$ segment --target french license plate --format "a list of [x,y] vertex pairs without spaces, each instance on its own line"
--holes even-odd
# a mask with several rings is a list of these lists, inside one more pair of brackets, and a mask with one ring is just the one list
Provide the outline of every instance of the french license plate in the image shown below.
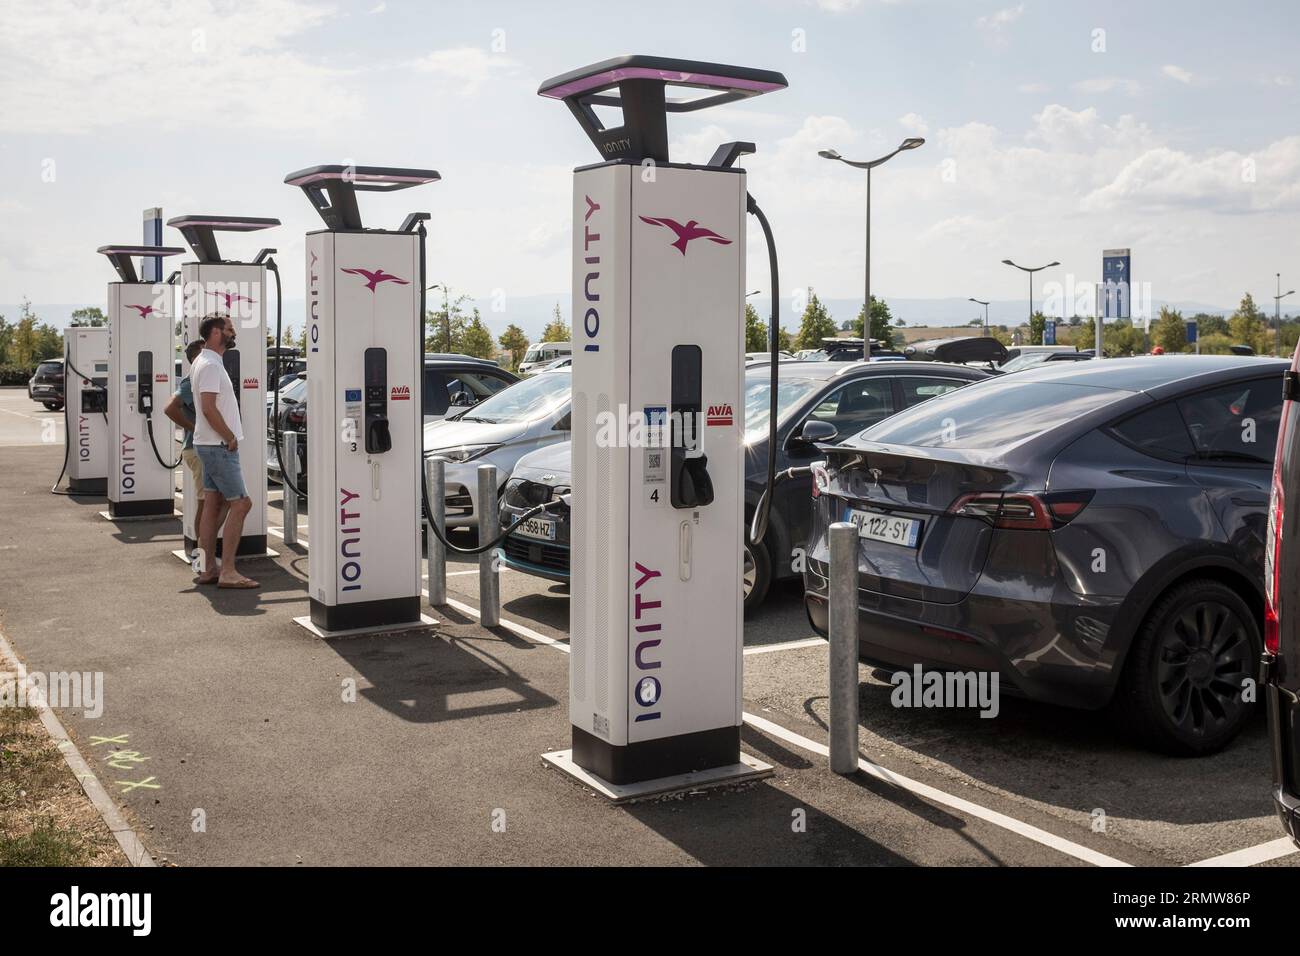
[[554,520],[533,517],[526,520],[516,529],[515,533],[531,538],[549,541],[554,541],[556,537],[556,524]]
[[923,525],[921,520],[851,509],[846,517],[848,521],[858,527],[859,537],[912,548],[917,547]]

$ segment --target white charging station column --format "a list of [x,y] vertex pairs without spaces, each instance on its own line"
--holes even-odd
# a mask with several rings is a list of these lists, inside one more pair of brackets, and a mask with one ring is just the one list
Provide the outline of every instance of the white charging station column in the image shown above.
[[180,254],[183,250],[171,247],[107,246],[97,250],[109,258],[122,280],[108,285],[109,359],[109,391],[108,414],[109,448],[107,486],[110,518],[169,516],[174,512],[174,469],[163,466],[178,457],[170,422],[161,412],[174,387],[173,290],[168,284],[138,281],[130,256],[162,257]]
[[[566,74],[542,84],[541,95],[564,99],[608,162],[575,171],[573,202],[573,495],[570,705],[573,764],[608,784],[625,785],[740,765],[743,598],[743,330],[747,192],[745,172],[731,165],[749,144],[720,149],[709,165],[693,166],[668,162],[664,86],[670,84],[709,90],[693,109],[785,86],[780,74],[648,57],[625,57]],[[622,105],[623,127],[605,130],[591,106]],[[628,428],[623,422],[640,427],[640,440],[609,441]]]
[[106,493],[109,451],[108,400],[109,366],[109,329],[105,327],[69,327],[64,332],[65,354],[65,404],[66,438],[69,447],[68,460],[69,490],[80,493]]
[[[181,264],[184,343],[197,339],[202,319],[211,316],[230,316],[236,331],[236,347],[226,349],[222,357],[237,396],[244,439],[240,445],[240,466],[252,507],[246,517],[236,555],[263,555],[267,553],[267,462],[264,450],[267,425],[267,266],[264,259],[275,250],[264,249],[252,263],[222,260],[216,242],[215,232],[257,232],[280,224],[278,219],[186,215],[169,220],[168,225],[181,231],[198,260]],[[186,555],[198,546],[198,528],[194,525],[200,488],[196,488],[189,468],[182,469],[182,516]],[[182,356],[183,374],[189,375],[189,361]],[[221,557],[223,541],[219,532],[216,555]]]
[[420,624],[422,390],[421,383],[421,235],[413,229],[428,216],[414,213],[397,232],[362,227],[355,192],[397,189],[438,180],[437,172],[373,167],[320,166],[290,174],[285,182],[302,188],[328,227],[306,237],[308,453],[310,623],[321,633]]

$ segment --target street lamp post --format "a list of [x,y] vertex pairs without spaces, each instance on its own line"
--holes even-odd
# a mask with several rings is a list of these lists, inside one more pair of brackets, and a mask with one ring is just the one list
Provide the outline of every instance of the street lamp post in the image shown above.
[[829,148],[817,151],[821,158],[843,162],[850,167],[866,170],[865,278],[864,297],[864,326],[863,333],[864,343],[870,340],[871,304],[871,169],[881,165],[902,151],[915,149],[924,144],[925,140],[919,137],[908,137],[893,152],[871,161],[850,161],[841,156],[836,150]]
[[1284,298],[1295,293],[1295,290],[1290,290],[1282,294],[1280,287],[1280,271],[1277,275],[1277,286],[1278,294],[1274,296],[1275,300],[1275,333],[1276,351],[1279,357],[1282,357],[1280,315],[1280,301]]
[[1029,285],[1029,311],[1028,315],[1030,324],[1032,324],[1033,308],[1033,274],[1042,270],[1060,265],[1059,261],[1053,261],[1042,266],[1036,267],[1027,267],[1019,265],[1009,259],[1003,259],[1003,263],[1027,273]]
[[984,319],[982,335],[986,338],[989,334],[988,323],[988,310],[989,302],[970,297],[968,300],[974,303],[982,305],[984,308]]

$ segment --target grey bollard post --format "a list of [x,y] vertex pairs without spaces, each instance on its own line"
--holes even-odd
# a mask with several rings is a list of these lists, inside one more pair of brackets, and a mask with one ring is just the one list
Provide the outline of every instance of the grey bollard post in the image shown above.
[[[477,468],[478,541],[481,545],[495,538],[499,533],[499,516],[497,500],[497,468],[485,463]],[[479,554],[479,579],[480,621],[484,627],[497,627],[500,622],[499,576],[495,566],[494,548]]]
[[282,500],[283,538],[286,545],[298,545],[298,509],[299,505],[297,493],[292,489],[298,485],[298,433],[290,431],[282,434],[281,443],[284,459],[280,464],[285,479],[282,483],[283,496]]
[[438,531],[445,535],[445,460],[439,457],[430,457],[424,463],[430,512],[426,517],[426,535],[429,606],[434,607],[446,605],[446,549],[434,530],[435,524]]
[[853,774],[859,769],[859,687],[858,677],[859,657],[858,632],[858,528],[847,522],[835,522],[829,528],[830,555],[828,596],[829,600],[829,622],[830,765],[835,774]]

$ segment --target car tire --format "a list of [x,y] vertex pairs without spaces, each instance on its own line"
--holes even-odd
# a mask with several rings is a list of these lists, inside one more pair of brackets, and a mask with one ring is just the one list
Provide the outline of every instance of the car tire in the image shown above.
[[58,403],[44,402],[43,405],[47,410],[56,411],[61,409],[62,405]]
[[1180,756],[1204,756],[1222,749],[1236,736],[1253,713],[1253,704],[1243,699],[1242,682],[1254,678],[1262,648],[1258,626],[1250,607],[1233,589],[1214,579],[1198,578],[1173,587],[1152,607],[1133,641],[1116,696],[1115,713],[1140,743],[1153,750]]
[[743,547],[742,566],[742,585],[744,597],[744,612],[747,616],[764,602],[770,587],[772,562],[766,546],[761,544],[756,547],[746,541]]

